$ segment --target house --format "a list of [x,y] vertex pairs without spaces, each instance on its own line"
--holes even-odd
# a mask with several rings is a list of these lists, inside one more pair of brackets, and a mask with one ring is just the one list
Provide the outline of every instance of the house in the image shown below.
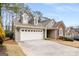
[[67,27],[65,32],[65,36],[68,37],[75,37],[79,36],[79,28],[73,27]]
[[62,36],[65,36],[65,29],[66,27],[64,23],[62,22],[64,21],[58,21],[60,22],[55,22],[57,23],[53,26],[56,27],[58,30],[57,35],[58,33],[57,38],[59,38]]
[[[41,40],[47,38],[57,39],[59,36],[64,36],[65,25],[64,24],[62,21],[58,22],[57,22],[53,19],[45,18],[47,17],[43,17],[39,18],[42,20],[40,22],[39,19],[38,15],[34,16],[32,20],[32,22],[29,17],[30,17],[28,13],[24,12],[22,15],[22,19],[21,22],[17,21],[14,21],[14,26],[15,36],[15,40],[18,41],[32,40]],[[31,21],[31,22],[30,23],[30,21]]]
[[68,37],[74,36],[74,31],[72,27],[67,27],[65,31],[65,36]]

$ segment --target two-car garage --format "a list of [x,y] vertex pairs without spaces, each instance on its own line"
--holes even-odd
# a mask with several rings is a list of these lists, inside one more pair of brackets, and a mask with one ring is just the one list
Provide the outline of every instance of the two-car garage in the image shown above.
[[20,41],[31,40],[39,40],[43,39],[43,35],[44,37],[43,33],[43,29],[31,29],[21,28],[20,31]]

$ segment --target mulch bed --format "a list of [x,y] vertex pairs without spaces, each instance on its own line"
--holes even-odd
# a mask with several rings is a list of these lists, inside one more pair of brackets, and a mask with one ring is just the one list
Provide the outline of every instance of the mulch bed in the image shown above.
[[5,44],[18,44],[13,40],[7,39],[9,40],[4,41]]
[[19,46],[16,41],[10,39],[5,41],[4,42],[3,44],[6,48],[6,52],[7,52],[9,56],[25,56],[24,52],[22,50]]

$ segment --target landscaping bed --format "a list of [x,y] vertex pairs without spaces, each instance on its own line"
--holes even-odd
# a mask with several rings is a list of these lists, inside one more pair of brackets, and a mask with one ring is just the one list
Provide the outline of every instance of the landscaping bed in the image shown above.
[[8,54],[6,52],[6,48],[3,44],[2,47],[0,44],[0,56],[8,56]]
[[3,44],[6,48],[6,52],[8,55],[9,56],[25,56],[25,55],[19,46],[15,41],[11,40],[7,40],[6,42],[5,40]]

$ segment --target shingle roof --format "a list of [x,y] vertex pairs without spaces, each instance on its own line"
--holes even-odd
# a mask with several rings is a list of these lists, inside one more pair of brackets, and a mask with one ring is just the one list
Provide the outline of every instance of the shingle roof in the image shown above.
[[[29,27],[27,26],[31,27],[31,26],[35,27],[39,27],[43,28],[47,26],[45,25],[47,25],[52,21],[54,21],[54,23],[56,23],[55,20],[53,18],[52,20],[48,18],[44,17],[42,18],[46,19],[41,21],[37,24],[39,25],[34,25],[33,23],[23,24],[21,22],[15,21],[14,23],[16,24],[13,26],[24,26]],[[56,27],[51,27],[54,28]],[[60,23],[59,21],[58,23]],[[56,25],[57,25],[58,24],[56,24]]]
[[45,26],[52,21],[55,23],[56,23],[54,19],[50,19],[46,17],[42,17],[45,19],[40,22],[43,26]]
[[45,20],[39,23],[43,25],[41,26],[46,26],[48,23],[52,21],[53,20]]
[[30,24],[32,23],[24,24],[20,22],[16,21],[15,20],[14,25],[15,27],[19,27],[17,26],[22,27],[37,27],[41,28],[39,27],[43,28],[44,26],[43,25],[39,23],[38,25]]
[[54,27],[57,27],[58,25],[63,23],[64,25],[63,21],[58,21],[60,22],[56,22],[54,25]]

